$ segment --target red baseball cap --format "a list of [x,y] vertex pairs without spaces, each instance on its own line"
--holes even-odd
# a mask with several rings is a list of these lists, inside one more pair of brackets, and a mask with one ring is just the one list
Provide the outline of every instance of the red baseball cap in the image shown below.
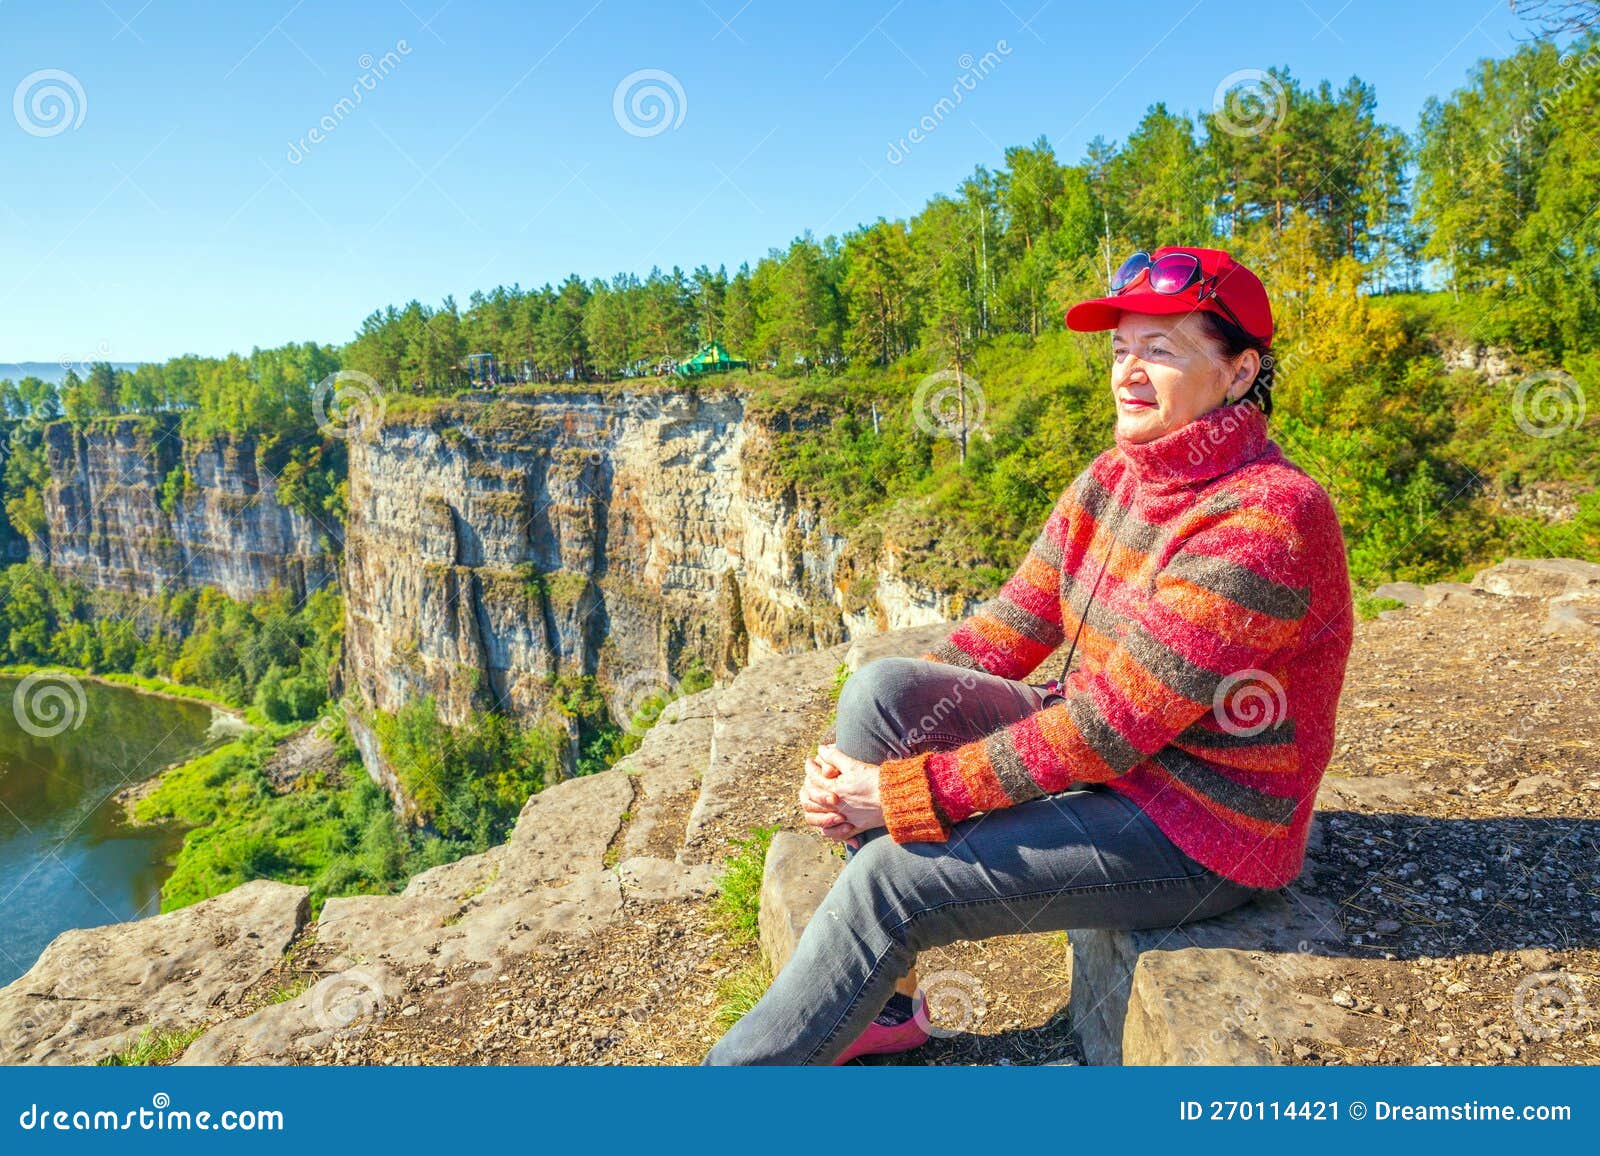
[[[1119,293],[1075,304],[1065,313],[1065,323],[1069,329],[1086,332],[1114,329],[1124,312],[1170,315],[1205,310],[1234,321],[1246,331],[1270,347],[1274,327],[1271,309],[1265,287],[1257,276],[1224,250],[1170,246],[1155,249]],[[1152,265],[1171,254],[1186,254],[1198,260],[1198,273],[1178,292],[1157,292],[1151,285]],[[1182,279],[1184,262],[1179,261],[1176,273],[1165,273],[1162,280],[1169,283]]]

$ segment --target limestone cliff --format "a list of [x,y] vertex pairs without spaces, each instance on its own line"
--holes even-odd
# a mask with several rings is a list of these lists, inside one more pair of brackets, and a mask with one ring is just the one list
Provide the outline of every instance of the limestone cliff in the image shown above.
[[[275,583],[301,596],[336,577],[336,558],[324,547],[336,543],[339,527],[322,525],[278,501],[274,477],[258,463],[254,438],[185,443],[169,419],[129,416],[80,429],[67,422],[52,423],[43,432],[51,479],[43,495],[47,528],[29,549],[32,560],[94,587],[142,594],[193,586],[215,586],[236,599],[261,594]],[[168,509],[162,508],[163,485],[179,466],[188,480]]]
[[409,406],[362,424],[351,440],[346,559],[346,679],[365,707],[394,710],[413,697],[432,693],[449,723],[493,702],[521,715],[539,710],[550,674],[594,674],[615,691],[618,706],[667,687],[692,657],[722,674],[767,656],[806,650],[887,628],[944,620],[952,604],[901,580],[887,548],[861,559],[817,508],[762,468],[775,432],[732,393],[676,394],[574,392]]
[[757,411],[737,392],[680,393],[612,389],[393,402],[353,416],[348,434],[348,526],[325,525],[278,501],[275,479],[251,439],[185,442],[173,418],[131,417],[46,428],[45,530],[30,548],[34,560],[94,587],[141,594],[207,584],[244,599],[278,584],[300,596],[338,577],[347,603],[341,684],[351,692],[349,723],[369,770],[406,812],[407,802],[376,741],[369,714],[432,695],[443,722],[460,725],[473,710],[495,708],[529,720],[543,716],[555,675],[599,678],[619,723],[651,695],[674,696],[678,679],[693,662],[724,678],[754,662],[899,628],[959,618],[962,600],[906,579],[896,545],[876,534],[847,541],[818,503],[781,480],[773,462],[786,429],[830,416]]

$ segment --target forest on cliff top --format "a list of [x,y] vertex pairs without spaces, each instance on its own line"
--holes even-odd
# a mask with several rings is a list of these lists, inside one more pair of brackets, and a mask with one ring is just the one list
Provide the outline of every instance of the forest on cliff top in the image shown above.
[[[315,396],[340,371],[370,381],[375,405],[450,394],[468,384],[467,354],[494,354],[506,389],[569,389],[598,381],[661,389],[653,367],[715,339],[756,369],[715,383],[748,391],[756,405],[803,414],[777,456],[788,480],[829,505],[847,530],[945,545],[937,556],[909,550],[913,576],[947,589],[979,594],[1010,570],[1063,486],[1110,441],[1107,339],[1063,330],[1064,306],[1102,291],[1109,269],[1134,250],[1172,243],[1226,246],[1264,277],[1277,312],[1274,438],[1333,494],[1345,526],[1355,583],[1448,577],[1508,552],[1600,557],[1596,419],[1585,405],[1600,376],[1600,35],[1591,32],[1563,47],[1541,40],[1477,65],[1456,92],[1430,100],[1411,131],[1382,122],[1370,84],[1308,84],[1277,68],[1197,119],[1155,103],[1125,141],[1096,140],[1078,162],[1059,160],[1046,140],[1006,149],[1001,167],[983,167],[907,219],[882,219],[818,240],[809,231],[738,270],[676,269],[474,293],[466,306],[409,304],[375,310],[343,348],[301,344],[221,358],[182,357],[129,371],[93,364],[58,388],[34,379],[0,383],[0,409],[13,430],[3,486],[7,517],[24,536],[39,532],[44,466],[33,429],[52,418],[88,424],[118,415],[180,412],[185,436],[253,437],[287,498],[321,517],[341,516],[343,456]],[[959,398],[924,386],[931,373],[960,369]]]

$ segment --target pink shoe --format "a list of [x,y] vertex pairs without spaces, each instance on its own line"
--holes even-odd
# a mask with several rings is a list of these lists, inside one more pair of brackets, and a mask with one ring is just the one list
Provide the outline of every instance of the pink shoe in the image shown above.
[[834,1065],[841,1065],[858,1056],[900,1053],[914,1049],[928,1042],[930,1035],[919,1022],[923,1017],[923,1001],[920,992],[914,999],[915,1014],[899,1025],[887,1026],[874,1022],[834,1061]]

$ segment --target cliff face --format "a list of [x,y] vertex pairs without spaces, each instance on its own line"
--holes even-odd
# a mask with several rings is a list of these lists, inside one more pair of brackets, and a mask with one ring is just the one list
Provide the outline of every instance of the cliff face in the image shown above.
[[[47,426],[44,435],[51,479],[43,495],[48,530],[30,549],[32,560],[95,587],[144,594],[190,586],[215,586],[235,598],[251,598],[277,582],[299,597],[336,577],[336,559],[322,550],[320,538],[339,533],[278,502],[273,477],[258,467],[254,439],[185,445],[171,423],[149,418],[128,418],[80,431],[64,421]],[[161,504],[164,482],[182,464],[190,481],[167,512]]]
[[[614,690],[617,709],[666,688],[691,656],[721,674],[771,655],[807,650],[888,628],[946,618],[945,600],[897,580],[890,554],[859,559],[815,507],[768,477],[761,467],[774,435],[734,395],[610,395],[571,393],[448,403],[366,424],[352,439],[346,548],[346,680],[366,706],[392,711],[417,695],[434,694],[444,720],[458,723],[471,709],[499,701],[516,714],[539,710],[549,674],[595,674]],[[847,605],[844,586],[859,591]]]
[[[278,501],[273,473],[259,464],[253,440],[184,444],[171,419],[125,418],[79,429],[60,421],[44,431],[51,480],[43,496],[47,527],[30,549],[35,561],[93,586],[142,594],[204,584],[245,599],[278,584],[300,596],[336,578],[343,584],[347,612],[342,679],[360,707],[350,717],[370,772],[406,807],[363,714],[432,695],[442,721],[458,726],[473,710],[498,707],[525,719],[545,714],[553,675],[597,676],[622,723],[650,696],[676,694],[676,680],[694,660],[721,677],[760,660],[959,616],[961,603],[902,578],[894,547],[873,537],[851,544],[816,505],[777,478],[772,465],[783,422],[807,420],[792,415],[760,416],[737,395],[574,392],[394,405],[394,414],[358,418],[349,432],[348,527],[325,526]],[[343,537],[343,574],[323,539]]]

